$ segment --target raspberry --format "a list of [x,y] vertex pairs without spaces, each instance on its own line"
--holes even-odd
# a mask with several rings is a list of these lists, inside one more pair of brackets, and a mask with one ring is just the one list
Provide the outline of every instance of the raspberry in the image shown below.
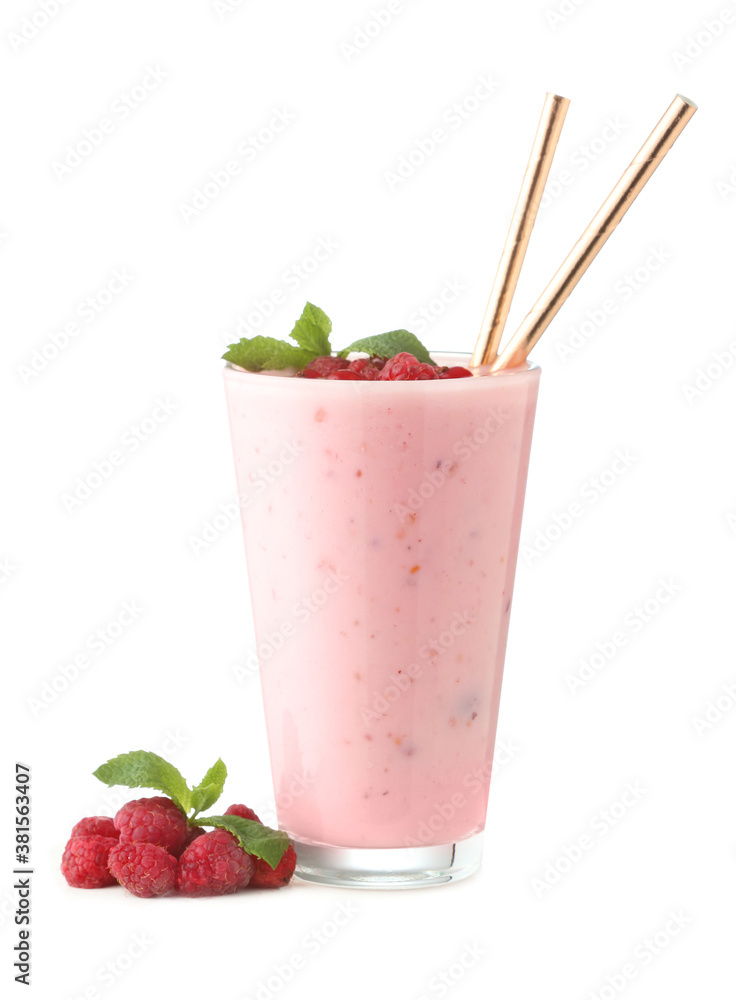
[[111,817],[99,816],[83,818],[73,827],[70,837],[97,836],[108,837],[118,839],[119,833]]
[[401,352],[386,362],[378,378],[382,380],[430,380],[440,378],[435,366],[425,363],[420,363],[416,357],[407,352]]
[[465,368],[460,366],[453,366],[440,371],[439,379],[446,379],[472,377],[472,372]]
[[178,856],[197,838],[205,834],[205,830],[200,827],[191,827],[188,834],[186,841],[179,852]]
[[249,883],[253,873],[253,858],[243,851],[235,837],[224,829],[216,829],[197,838],[184,852],[180,858],[177,885],[179,892],[189,896],[219,895],[233,892]]
[[359,358],[350,362],[349,369],[359,374],[362,379],[367,380],[377,380],[384,366],[385,360],[374,356],[367,358]]
[[94,889],[116,884],[108,869],[108,857],[112,848],[119,843],[114,838],[99,836],[77,836],[71,838],[66,845],[61,864],[61,871],[69,885],[77,888]]
[[320,356],[309,362],[302,372],[303,377],[308,378],[327,378],[331,375],[339,370],[348,368],[348,361],[343,358],[328,356]]
[[254,872],[248,887],[254,888],[277,888],[287,885],[291,879],[295,869],[297,857],[293,845],[289,846],[275,869],[262,859],[254,858]]
[[232,815],[262,823],[260,819],[254,811],[248,807],[242,804],[234,804],[229,806],[224,815]]
[[162,895],[174,889],[177,875],[177,860],[162,847],[146,842],[116,844],[110,851],[108,864],[111,875],[126,889],[137,896],[145,898]]
[[189,829],[185,815],[169,798],[157,796],[143,798],[126,803],[117,813],[114,820],[116,828],[120,831],[120,843],[146,842],[155,844],[169,850],[172,854],[176,854],[183,846],[189,834]]

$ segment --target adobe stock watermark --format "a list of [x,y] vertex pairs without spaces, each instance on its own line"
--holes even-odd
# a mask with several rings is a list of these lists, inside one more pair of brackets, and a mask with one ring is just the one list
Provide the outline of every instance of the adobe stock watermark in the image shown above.
[[188,535],[187,541],[193,554],[198,557],[204,551],[209,549],[234,524],[240,519],[241,512],[246,509],[258,498],[264,495],[273,484],[278,481],[304,451],[304,445],[297,441],[290,441],[283,446],[274,459],[252,472],[249,478],[250,482],[248,491],[239,493],[233,501],[221,503],[217,511],[204,521],[197,534]]
[[725,683],[697,714],[691,717],[691,722],[694,730],[698,737],[702,739],[704,735],[708,734],[726,718],[730,716],[736,706],[736,683]]
[[51,162],[51,168],[56,178],[61,182],[69,176],[98,149],[102,147],[110,136],[118,131],[121,124],[126,121],[147,102],[150,96],[157,91],[169,75],[169,70],[157,64],[154,66],[148,65],[141,79],[129,89],[122,92],[113,99],[103,115],[92,125],[84,129],[79,137],[66,145],[61,156]]
[[257,654],[257,662],[262,664],[273,659],[298,632],[300,626],[307,622],[324,607],[331,597],[350,579],[340,571],[332,569],[325,577],[320,585],[294,603],[290,610],[291,618],[285,619],[277,628],[273,628],[260,638],[256,648],[256,654],[249,653],[250,660],[244,665],[234,665],[234,676],[241,684],[258,669],[252,666],[252,657]]
[[437,636],[426,641],[417,649],[417,659],[406,666],[395,671],[380,691],[373,689],[370,705],[360,705],[360,714],[365,724],[381,719],[389,712],[391,704],[399,700],[424,673],[423,663],[431,662],[442,656],[447,650],[453,646],[457,638],[465,634],[478,619],[466,611],[457,611],[444,629]]
[[298,974],[308,966],[310,960],[317,956],[327,947],[360,911],[351,900],[347,900],[338,904],[334,910],[317,925],[311,928],[300,940],[298,944],[283,961],[272,965],[269,971],[243,996],[242,1000],[270,1000],[282,992],[284,988],[292,982]]
[[568,158],[565,165],[548,178],[540,203],[540,211],[548,208],[559,200],[566,190],[572,186],[577,178],[587,171],[617,140],[630,127],[617,115],[606,117],[604,123],[591,138],[574,149]]
[[32,350],[31,355],[26,364],[19,364],[16,370],[23,385],[27,385],[40,374],[69,347],[73,340],[80,336],[89,326],[97,321],[132,283],[136,276],[126,268],[112,268],[104,284],[92,293],[84,297],[75,307],[73,317],[51,333],[44,342]]
[[595,642],[595,652],[579,658],[577,671],[565,673],[564,680],[570,694],[575,696],[582,690],[615,660],[620,650],[628,646],[631,639],[639,635],[682,591],[682,585],[670,577],[659,579],[657,588],[646,599],[627,611],[618,627],[607,637]]
[[333,257],[341,246],[331,236],[319,236],[308,252],[284,270],[278,283],[263,297],[252,300],[242,313],[236,317],[234,327],[223,334],[223,342],[228,346],[240,339],[254,337],[261,329],[287,301],[297,291],[327,262]]
[[736,195],[736,164],[733,164],[728,174],[725,179],[716,180],[716,189],[722,201],[726,202]]
[[488,954],[488,949],[477,943],[465,944],[454,960],[447,966],[431,976],[427,983],[425,989],[429,992],[424,992],[416,997],[416,1000],[430,1000],[430,997],[444,997],[469,974]]
[[449,306],[456,302],[467,289],[467,285],[457,278],[447,278],[443,283],[441,288],[431,300],[414,311],[409,318],[409,328],[417,334],[425,333],[432,324],[443,315]]
[[596,475],[589,478],[577,490],[582,501],[573,500],[559,513],[552,514],[543,528],[538,529],[527,543],[521,545],[520,552],[524,558],[527,566],[531,566],[577,524],[586,516],[587,512],[591,509],[604,497],[608,495],[611,489],[627,475],[640,459],[627,448],[616,450],[614,460]]
[[17,573],[19,567],[11,561],[11,557],[7,557],[0,558],[0,586],[7,583],[10,578]]
[[221,22],[230,14],[237,10],[241,9],[247,2],[247,0],[212,0],[212,8]]
[[139,422],[132,424],[123,431],[115,447],[100,458],[93,461],[91,469],[77,476],[71,489],[61,494],[60,499],[67,513],[71,515],[88,500],[125,465],[131,455],[137,453],[142,446],[150,441],[160,428],[178,408],[178,404],[171,401],[168,397],[162,398],[158,397],[152,409]]
[[452,450],[454,461],[449,458],[438,461],[434,469],[426,470],[420,483],[409,491],[403,502],[394,504],[394,511],[402,527],[408,520],[413,521],[427,502],[431,500],[458,471],[460,463],[470,458],[487,444],[491,439],[508,421],[510,416],[507,410],[502,408],[490,408],[483,424],[454,443]]
[[273,799],[258,805],[256,812],[263,823],[274,828],[278,828],[278,810],[289,810],[297,800],[304,796],[316,783],[316,777],[311,772],[294,773],[287,782],[282,778],[282,785],[274,803]]
[[555,349],[558,357],[564,364],[581,351],[593,337],[605,327],[609,319],[618,314],[622,305],[630,301],[640,289],[646,286],[654,274],[658,273],[666,263],[673,258],[673,254],[665,249],[662,245],[656,246],[650,245],[640,263],[616,281],[612,287],[610,294],[595,307],[586,310],[583,319],[568,327],[566,336],[556,342]]
[[708,18],[703,19],[686,38],[681,48],[672,52],[672,59],[679,73],[685,72],[715,43],[725,34],[726,30],[736,23],[736,15],[733,9],[734,0],[724,0],[723,5]]
[[455,134],[501,89],[501,83],[488,74],[478,74],[476,85],[457,100],[442,113],[439,124],[422,137],[415,139],[410,150],[401,154],[393,168],[382,173],[390,192],[394,192],[403,185]]
[[431,812],[417,824],[415,836],[405,836],[404,841],[405,847],[415,849],[425,847],[436,842],[440,834],[459,812],[467,808],[473,798],[486,790],[492,775],[497,776],[520,751],[520,747],[510,738],[497,739],[493,756],[465,773],[460,783],[460,788],[453,792],[447,800],[432,802]]
[[721,350],[712,353],[709,360],[695,371],[694,376],[690,375],[691,381],[682,383],[680,387],[688,405],[702,398],[732,367],[736,358],[736,340],[733,340]]
[[680,909],[670,909],[663,924],[636,944],[632,951],[631,958],[613,972],[606,975],[604,982],[586,993],[586,1000],[616,1000],[639,976],[641,972],[647,968],[670,947],[672,943],[692,921],[692,917]]
[[230,665],[230,671],[239,685],[243,685],[253,678],[259,675],[260,671],[260,666],[256,650],[252,648],[248,648],[245,653],[243,660]]
[[570,872],[587,856],[593,851],[599,843],[627,817],[648,794],[648,790],[642,786],[639,780],[626,783],[623,793],[605,807],[595,812],[588,822],[587,829],[571,843],[565,846],[552,860],[547,862],[542,873],[531,878],[531,886],[537,898],[541,898],[559,884],[563,877]]
[[68,1000],[101,1000],[107,991],[118,985],[120,981],[153,946],[154,942],[147,932],[139,932],[133,934],[128,944],[111,959],[98,967],[95,973],[94,980]]
[[566,24],[569,20],[587,0],[562,0],[554,7],[545,9],[545,17],[548,25],[554,30],[562,25]]
[[396,16],[404,12],[408,4],[412,3],[412,0],[390,0],[385,6],[378,9],[374,8],[370,10],[369,16],[353,29],[349,40],[340,41],[340,50],[345,59],[349,63],[363,52],[394,23]]
[[8,32],[7,39],[12,49],[16,53],[23,50],[40,35],[59,14],[70,5],[71,0],[39,0],[34,9],[24,16],[13,31]]
[[244,168],[255,162],[286,130],[296,119],[296,115],[286,107],[272,108],[269,118],[254,132],[249,134],[238,143],[233,154],[223,163],[209,171],[205,180],[190,193],[188,201],[179,202],[178,209],[180,216],[185,223],[189,224],[211,206],[230,185],[233,180],[243,174]]
[[98,659],[120,640],[141,617],[146,609],[133,599],[122,602],[114,616],[102,625],[89,633],[83,641],[83,650],[60,664],[55,672],[42,682],[36,693],[27,697],[26,702],[29,711],[34,718],[45,712],[63,696]]

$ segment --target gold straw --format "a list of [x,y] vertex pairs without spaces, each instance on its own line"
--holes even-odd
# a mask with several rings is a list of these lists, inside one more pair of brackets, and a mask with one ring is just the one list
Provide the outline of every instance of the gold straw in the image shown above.
[[487,364],[495,360],[539,206],[569,104],[569,99],[548,92],[544,105],[512,219],[471,362],[472,367]]
[[697,105],[678,94],[597,213],[528,314],[504,351],[491,365],[491,370],[498,370],[521,365],[591,263],[696,111]]

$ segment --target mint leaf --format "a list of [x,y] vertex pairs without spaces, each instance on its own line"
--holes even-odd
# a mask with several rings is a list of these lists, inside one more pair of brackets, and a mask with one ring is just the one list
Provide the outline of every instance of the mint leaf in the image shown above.
[[332,330],[332,322],[321,309],[307,302],[301,317],[296,323],[290,335],[295,342],[302,348],[313,352],[314,356],[323,356],[330,355],[332,350],[330,343],[329,336]]
[[222,358],[250,371],[259,371],[263,369],[279,369],[293,366],[300,369],[306,366],[316,355],[313,351],[299,347],[284,341],[268,337],[258,336],[251,339],[243,338],[238,343],[230,345]]
[[219,760],[209,769],[200,783],[191,790],[191,803],[195,815],[213,805],[219,798],[222,792],[227,775],[227,769],[222,760]]
[[428,351],[415,335],[405,330],[397,330],[382,334],[359,339],[338,353],[344,358],[351,352],[362,352],[370,354],[375,354],[383,358],[390,358],[401,352],[407,352],[413,354],[419,362],[435,364]]
[[211,826],[227,830],[235,835],[244,851],[266,861],[274,870],[288,848],[290,842],[287,834],[282,831],[274,830],[255,821],[246,819],[236,816],[211,816],[197,818],[197,826]]
[[133,751],[110,759],[93,772],[94,776],[107,785],[121,785],[133,788],[141,787],[154,789],[165,793],[186,814],[191,808],[191,793],[183,777],[178,769],[156,754],[144,751]]

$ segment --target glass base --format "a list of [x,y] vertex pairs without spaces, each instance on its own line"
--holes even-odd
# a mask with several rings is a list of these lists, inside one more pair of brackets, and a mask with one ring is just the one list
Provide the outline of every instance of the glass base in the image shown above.
[[480,867],[483,847],[483,833],[479,833],[467,839],[444,845],[420,847],[368,849],[356,849],[294,842],[298,860],[295,874],[303,880],[320,884],[355,888],[378,889],[402,889],[437,885],[460,880],[473,874]]

